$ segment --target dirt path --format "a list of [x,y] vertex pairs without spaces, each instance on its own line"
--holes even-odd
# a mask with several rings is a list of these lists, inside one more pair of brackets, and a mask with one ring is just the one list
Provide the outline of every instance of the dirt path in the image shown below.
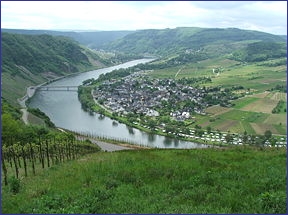
[[177,77],[179,73],[183,70],[185,66],[181,67],[175,75],[175,79]]

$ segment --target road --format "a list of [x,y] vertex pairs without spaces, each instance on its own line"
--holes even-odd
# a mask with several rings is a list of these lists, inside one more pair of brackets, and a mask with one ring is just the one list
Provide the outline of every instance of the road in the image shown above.
[[175,75],[175,79],[177,77],[179,73],[183,70],[185,66],[182,66]]
[[22,115],[22,119],[25,124],[26,124],[30,123],[28,121],[28,114],[29,114],[26,108],[22,108],[21,110],[23,114]]
[[83,140],[88,139],[93,143],[98,145],[101,149],[103,151],[111,152],[115,151],[126,150],[141,149],[145,148],[145,147],[130,145],[132,146],[125,146],[113,144],[96,140],[92,138],[89,138],[81,136],[79,136],[75,137],[79,140]]
[[29,112],[27,111],[27,107],[25,103],[26,103],[27,99],[32,97],[33,96],[35,92],[37,87],[31,86],[32,87],[28,87],[26,91],[26,95],[23,97],[19,99],[18,100],[19,103],[22,108],[21,107],[22,114],[23,112],[22,117],[22,119],[25,124],[29,124],[28,118]]
[[98,145],[103,151],[111,152],[114,151],[125,150],[129,150],[133,149],[133,148],[122,146],[114,144],[98,141],[91,139],[90,139],[92,143],[94,143]]

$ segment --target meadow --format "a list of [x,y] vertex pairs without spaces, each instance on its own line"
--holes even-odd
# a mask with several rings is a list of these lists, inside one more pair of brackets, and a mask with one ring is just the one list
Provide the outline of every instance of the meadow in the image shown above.
[[212,213],[216,214],[225,213],[286,213],[286,149],[276,148],[256,148],[240,147],[179,150],[174,149],[164,150],[158,149],[121,151],[109,153],[102,152],[86,155],[74,161],[68,161],[41,171],[35,176],[21,178],[19,191],[12,193],[11,188],[17,181],[10,175],[9,186],[2,186],[2,213],[59,213],[70,214],[75,213],[79,214],[102,213],[172,213],[176,214],[185,213]]

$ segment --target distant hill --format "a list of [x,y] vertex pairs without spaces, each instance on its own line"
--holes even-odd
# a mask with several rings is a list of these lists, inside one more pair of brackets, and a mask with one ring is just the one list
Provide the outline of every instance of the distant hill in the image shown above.
[[73,39],[81,44],[93,49],[103,49],[107,51],[113,51],[138,55],[141,54],[148,54],[165,56],[183,53],[183,51],[195,51],[200,49],[204,50],[211,57],[232,52],[240,48],[245,48],[249,43],[262,41],[275,42],[286,42],[287,40],[286,35],[277,35],[256,31],[245,30],[234,28],[228,28],[224,29],[220,28],[208,28],[186,27],[181,27],[173,29],[152,29],[132,31],[96,31],[90,32],[64,31],[42,30],[3,29],[2,32],[7,32],[21,34],[37,35],[44,34],[69,37]]
[[287,53],[287,47],[286,43],[282,42],[278,42],[260,41],[262,42],[257,42],[249,44],[245,48],[238,50],[234,52],[233,53],[232,59],[234,60],[246,62],[258,62],[263,61],[280,58],[286,57]]
[[281,37],[287,42],[287,35],[278,35]]
[[[137,54],[144,53],[156,54],[161,55],[165,55],[181,53],[186,50],[190,51],[202,49],[214,50],[221,46],[222,53],[228,53],[238,48],[242,48],[249,43],[262,41],[275,42],[285,42],[286,40],[282,36],[274,35],[267,33],[255,31],[243,30],[235,28],[219,29],[221,28],[186,28],[180,27],[182,28],[155,30],[141,30],[127,35],[122,38],[112,42],[104,47],[108,50],[113,50]],[[213,55],[213,52],[207,54]]]
[[78,43],[71,39],[62,36],[40,35],[26,35],[6,33],[2,33],[2,39],[1,43],[2,47],[2,97],[6,98],[8,102],[16,103],[16,98],[23,96],[25,92],[25,87],[38,84],[54,78],[69,74],[102,67],[107,66],[108,62],[86,48],[80,46]]
[[1,29],[2,32],[5,32],[18,34],[37,35],[46,34],[56,36],[62,36],[69,37],[77,41],[81,44],[88,46],[90,48],[96,49],[100,49],[104,46],[103,45],[110,42],[121,38],[129,34],[135,32],[133,31],[95,31],[91,32],[87,31],[87,32],[68,31],[64,31],[42,30],[35,30],[13,29]]

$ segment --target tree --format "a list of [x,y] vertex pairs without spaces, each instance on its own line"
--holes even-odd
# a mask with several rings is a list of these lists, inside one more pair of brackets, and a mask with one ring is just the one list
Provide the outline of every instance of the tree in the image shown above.
[[172,132],[170,133],[175,133],[177,129],[176,130],[175,126],[170,125],[166,125],[165,128],[165,130],[167,133]]
[[229,132],[225,137],[225,139],[227,143],[231,143],[233,139],[233,137]]
[[245,129],[242,140],[244,144],[246,144],[248,140],[248,137],[247,132]]
[[202,137],[202,136],[204,133],[204,131],[200,128],[201,129],[197,128],[196,127],[195,134],[196,135],[200,137]]
[[151,119],[149,119],[148,122],[149,123],[147,123],[151,130],[154,130],[157,124],[157,122],[155,120]]
[[11,138],[15,138],[16,134],[18,134],[21,129],[21,125],[20,122],[15,120],[10,114],[6,113],[2,114],[2,140],[4,144],[8,144],[9,143]]
[[258,135],[257,137],[256,135],[255,141],[255,145],[259,147],[263,147],[265,143],[266,140],[264,135]]
[[161,118],[159,120],[160,123],[169,123],[171,120],[169,116],[161,116]]
[[264,134],[264,135],[267,141],[268,140],[272,137],[272,132],[270,130],[266,130]]
[[211,133],[212,128],[209,126],[205,129],[207,129],[207,133]]

